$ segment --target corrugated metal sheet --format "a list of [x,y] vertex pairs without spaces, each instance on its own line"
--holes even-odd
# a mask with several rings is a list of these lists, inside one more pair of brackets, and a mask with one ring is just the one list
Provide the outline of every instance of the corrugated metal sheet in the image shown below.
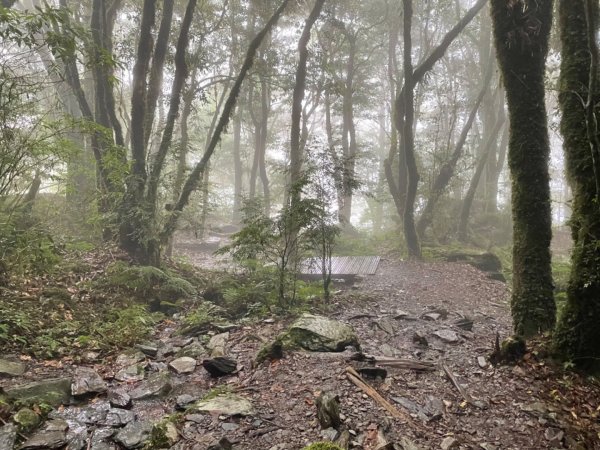
[[[380,256],[344,256],[342,257],[332,257],[331,265],[332,267],[331,273],[336,276],[353,275],[374,275],[380,261]],[[304,275],[320,275],[322,272],[320,259],[316,258],[310,258],[305,260],[301,264],[300,274]]]

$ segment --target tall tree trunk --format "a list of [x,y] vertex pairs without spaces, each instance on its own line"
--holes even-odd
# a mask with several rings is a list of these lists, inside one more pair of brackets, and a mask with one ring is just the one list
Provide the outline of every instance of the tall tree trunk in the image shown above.
[[[408,180],[405,206],[403,212],[403,218],[404,232],[410,258],[420,258],[421,251],[414,221],[414,210],[419,178],[414,149],[414,90],[417,85],[424,77],[443,56],[449,46],[482,8],[488,0],[478,0],[449,32],[445,34],[440,44],[413,70],[411,53],[412,49],[411,29],[412,21],[412,0],[403,0],[404,12],[404,52],[403,63],[405,75],[404,86],[396,96],[395,103],[395,127],[401,135],[399,150],[400,158],[405,160]],[[388,164],[387,177],[390,188],[399,188],[399,185],[391,182],[391,171]],[[399,168],[402,172],[402,163]]]
[[303,158],[301,146],[301,129],[302,103],[304,98],[306,82],[308,53],[308,44],[310,39],[312,27],[318,18],[326,0],[316,0],[314,5],[306,21],[300,38],[298,44],[299,59],[295,77],[295,82],[293,94],[291,120],[290,145],[290,173],[288,190],[289,194],[289,198],[292,205],[300,199],[300,194],[297,188],[297,184],[301,177],[302,160]]
[[404,14],[404,28],[403,32],[404,40],[403,60],[404,80],[404,90],[402,100],[404,108],[404,114],[402,126],[402,138],[401,143],[406,159],[406,165],[408,173],[408,178],[406,202],[403,214],[403,226],[409,257],[421,259],[421,250],[414,219],[414,209],[419,179],[419,175],[414,150],[414,89],[416,84],[414,78],[412,59],[412,19],[413,13],[412,0],[403,0]]
[[239,104],[233,119],[233,153],[234,175],[234,198],[232,222],[236,224],[240,223],[241,219],[243,189],[243,185],[241,152],[241,124],[242,108]]
[[597,197],[597,173],[594,166],[595,160],[594,147],[600,137],[597,129],[590,129],[598,119],[597,114],[588,117],[590,107],[600,103],[599,75],[596,65],[599,57],[595,39],[598,23],[598,3],[585,0],[559,0],[560,31],[562,48],[559,102],[562,112],[561,131],[563,136],[568,175],[573,194],[572,215],[570,220],[574,242],[571,273],[567,293],[567,300],[553,337],[555,349],[561,357],[574,363],[580,368],[597,371],[600,365],[600,250],[600,210]]
[[463,152],[463,148],[482,101],[485,95],[488,90],[492,75],[492,65],[490,60],[488,65],[488,69],[483,82],[483,85],[478,95],[462,130],[453,152],[449,159],[442,166],[434,182],[428,199],[425,207],[419,219],[417,226],[418,235],[423,238],[425,231],[431,224],[433,220],[433,214],[435,206],[447,187],[454,174],[458,162]]
[[223,111],[202,158],[196,165],[188,177],[185,183],[180,196],[172,211],[169,215],[163,228],[160,234],[161,242],[166,243],[173,233],[182,210],[188,204],[191,194],[197,188],[207,164],[215,150],[235,108],[236,102],[240,92],[241,86],[248,72],[252,66],[257,51],[266,36],[277,22],[290,0],[283,0],[283,1],[262,29],[250,43],[248,49],[244,62],[237,77],[224,106]]
[[550,252],[551,230],[551,210],[548,165],[550,151],[545,103],[544,75],[549,36],[552,20],[552,0],[522,0],[510,2],[503,0],[492,0],[492,15],[496,51],[505,86],[510,120],[509,160],[512,182],[513,239],[513,288],[511,306],[514,330],[517,334],[527,337],[552,329],[555,323],[556,306],[554,302]]

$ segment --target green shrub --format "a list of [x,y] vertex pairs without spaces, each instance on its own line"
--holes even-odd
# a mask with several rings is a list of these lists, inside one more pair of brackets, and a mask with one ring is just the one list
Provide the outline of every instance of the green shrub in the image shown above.
[[319,443],[314,443],[308,446],[303,448],[302,450],[343,450],[342,448],[335,444],[331,442],[317,442]]
[[161,315],[156,313],[150,313],[146,307],[142,305],[133,305],[123,309],[119,308],[114,308],[108,311],[103,323],[94,331],[99,337],[98,341],[104,346],[119,347],[128,347],[140,342],[147,338],[151,333],[155,324],[160,320]]

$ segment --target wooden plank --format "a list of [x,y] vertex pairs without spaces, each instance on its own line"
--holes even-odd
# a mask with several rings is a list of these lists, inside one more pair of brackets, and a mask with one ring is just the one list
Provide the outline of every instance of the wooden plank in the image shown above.
[[[374,275],[380,261],[380,256],[344,256],[342,257],[332,257],[331,264],[331,273],[336,276],[367,275]],[[308,258],[301,263],[299,272],[303,275],[317,275],[321,274],[321,261],[317,258]]]

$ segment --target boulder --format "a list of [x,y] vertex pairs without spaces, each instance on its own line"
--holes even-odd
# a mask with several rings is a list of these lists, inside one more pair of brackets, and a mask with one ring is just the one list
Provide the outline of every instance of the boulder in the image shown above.
[[83,396],[98,393],[106,392],[107,388],[106,384],[99,374],[93,369],[85,367],[78,367],[75,372],[74,378],[71,387],[72,395],[77,396]]
[[172,387],[170,376],[165,373],[158,373],[151,376],[147,380],[143,382],[136,388],[129,393],[130,397],[134,400],[138,400],[157,397],[160,397],[167,394],[171,391]]
[[97,402],[88,406],[80,407],[74,407],[51,411],[48,416],[50,419],[60,419],[70,421],[75,421],[83,424],[94,425],[103,422],[106,418],[108,411],[110,408],[108,402]]
[[21,376],[25,373],[26,365],[20,362],[15,361],[11,361],[3,359],[0,359],[0,376],[7,376],[12,377]]
[[121,354],[117,357],[115,363],[119,366],[123,367],[130,366],[145,360],[145,355],[139,351],[133,352],[129,351],[131,352]]
[[222,394],[207,400],[201,400],[192,405],[188,410],[190,413],[199,412],[230,416],[250,416],[255,414],[254,407],[250,401],[240,396],[233,394]]
[[284,334],[281,338],[285,348],[299,348],[311,351],[320,352],[339,352],[344,351],[347,346],[352,346],[360,348],[357,337],[353,329],[349,325],[321,316],[309,314],[303,314],[300,318],[295,321]]
[[21,404],[36,404],[45,403],[52,406],[57,406],[70,401],[72,380],[69,378],[59,378],[29,383],[5,389],[5,392],[8,398]]
[[129,410],[118,408],[112,408],[107,411],[105,419],[101,423],[101,425],[115,427],[119,427],[127,425],[129,423],[134,421],[135,417],[135,413]]
[[169,362],[169,366],[175,373],[180,374],[188,374],[194,372],[196,365],[196,359],[189,357],[181,357]]

